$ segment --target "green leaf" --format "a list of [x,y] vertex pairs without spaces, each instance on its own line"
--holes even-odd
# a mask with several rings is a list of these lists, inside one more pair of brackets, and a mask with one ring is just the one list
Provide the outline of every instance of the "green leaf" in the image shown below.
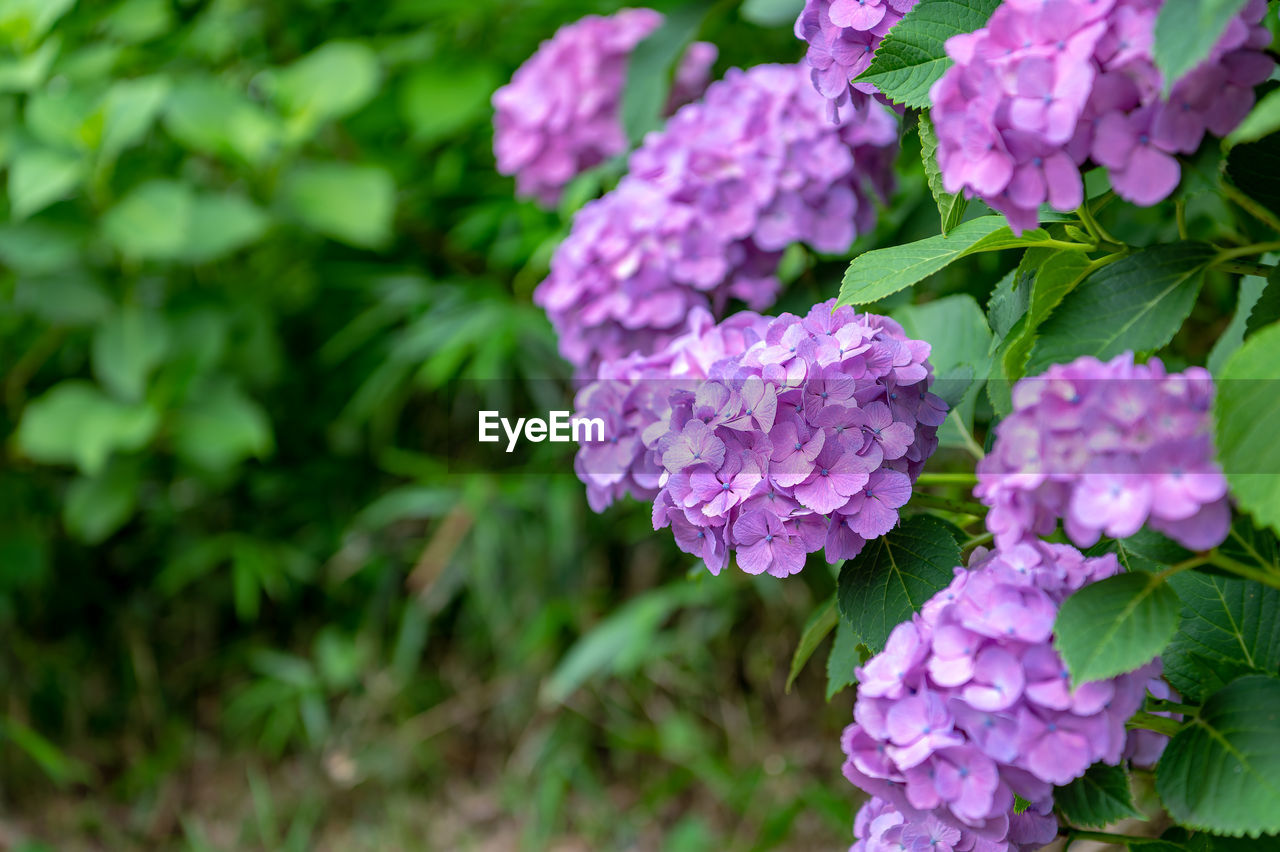
[[11,43],[22,46],[33,46],[46,34],[55,22],[75,5],[75,0],[7,0],[0,4],[0,37]]
[[1241,346],[1246,336],[1250,316],[1266,285],[1266,280],[1255,276],[1242,276],[1240,280],[1237,296],[1237,304],[1231,321],[1214,344],[1206,360],[1206,366],[1215,377],[1220,376],[1223,367],[1227,361]]
[[136,402],[144,397],[150,373],[165,359],[169,346],[169,330],[161,313],[128,305],[116,313],[95,329],[91,347],[92,363],[95,376],[103,386],[123,401]]
[[102,230],[105,237],[125,256],[140,260],[174,260],[182,255],[189,238],[194,197],[192,191],[186,184],[166,179],[155,179],[147,182],[136,188],[106,213],[102,219]]
[[1175,83],[1196,66],[1205,60],[1233,17],[1241,11],[1249,0],[1165,0],[1156,20],[1154,51],[1155,64],[1164,77],[1164,92],[1167,97]]
[[603,673],[624,674],[633,671],[649,657],[663,623],[680,608],[702,602],[711,587],[682,582],[646,591],[615,610],[578,639],[543,683],[539,692],[539,701],[544,705],[561,704],[590,679]]
[[39,88],[45,84],[61,46],[59,38],[55,37],[43,42],[38,49],[24,56],[0,59],[0,92],[30,92]]
[[771,27],[792,24],[801,13],[805,5],[804,0],[744,0],[739,10],[743,19],[763,27]]
[[299,166],[288,175],[281,192],[281,201],[285,209],[301,223],[322,234],[357,247],[375,249],[386,246],[390,242],[395,203],[395,185],[389,173],[382,168],[332,163]]
[[113,451],[137,451],[149,443],[159,423],[155,410],[143,405],[130,405],[111,399],[89,382],[67,379],[27,405],[17,429],[17,446],[22,453],[34,461],[48,464],[73,463],[85,474],[94,475],[102,469]]
[[64,273],[45,277],[19,279],[14,296],[14,307],[38,317],[51,325],[82,326],[94,324],[110,313],[112,305],[102,288],[96,281],[81,274]]
[[1165,677],[1184,697],[1193,702],[1202,702],[1212,690],[1214,684],[1225,684],[1243,675],[1256,673],[1274,676],[1280,673],[1280,591],[1253,581],[1192,571],[1172,576],[1169,581],[1183,602],[1177,632],[1163,655]]
[[1169,342],[1190,313],[1203,280],[1203,273],[1215,253],[1210,246],[1194,243],[1179,243],[1140,250],[1094,272],[1072,290],[1041,328],[1040,337],[1031,354],[1026,373],[1033,376],[1053,363],[1064,363],[1086,354],[1105,360],[1129,350],[1141,352],[1158,350]]
[[429,143],[451,136],[488,115],[489,97],[499,82],[492,66],[486,65],[452,66],[426,65],[416,69],[407,76],[399,88],[399,112],[412,129],[415,137]]
[[172,441],[177,452],[186,460],[208,470],[224,470],[250,457],[262,459],[269,455],[274,446],[270,421],[259,405],[230,384],[218,384],[195,396],[189,404],[175,414],[172,426]]
[[49,148],[38,147],[28,149],[18,154],[9,168],[8,191],[13,220],[21,220],[65,197],[80,183],[85,174],[84,162],[79,155]]
[[104,125],[101,146],[101,156],[109,160],[113,159],[123,151],[139,143],[149,130],[164,104],[169,91],[169,82],[165,77],[153,76],[115,82],[109,90],[104,101]]
[[1002,216],[986,216],[960,223],[949,235],[938,235],[911,243],[863,253],[852,261],[843,279],[838,305],[860,305],[877,301],[913,285],[966,255],[1021,246],[1048,239],[1049,235],[1041,229],[1028,230],[1020,237],[1014,236]]
[[1233,145],[1257,141],[1280,130],[1280,89],[1274,89],[1263,97],[1239,126],[1228,135],[1227,143]]
[[707,0],[693,0],[667,12],[662,24],[635,47],[628,60],[626,82],[621,98],[621,121],[627,137],[632,144],[638,143],[646,133],[661,126],[663,109],[667,101],[676,64],[700,29],[711,5]]
[[1126,572],[1083,587],[1065,600],[1060,607],[1054,626],[1054,643],[1072,677],[1073,685],[1109,678],[1136,669],[1159,655],[1177,631],[1180,602],[1175,590],[1160,576],[1143,572]]
[[922,112],[918,117],[917,126],[921,144],[921,153],[924,170],[930,191],[938,208],[941,222],[941,230],[944,235],[948,234],[962,221],[967,205],[967,200],[962,193],[947,193],[944,187],[941,170],[936,159],[937,139],[935,130],[926,113]]
[[997,342],[1007,336],[1019,319],[1025,315],[1029,306],[1030,287],[1019,286],[1019,269],[1014,269],[1001,278],[997,283],[988,301],[987,314],[988,324]]
[[348,115],[363,106],[378,90],[381,73],[376,54],[366,45],[349,41],[330,41],[318,47],[289,66],[269,76],[267,84],[273,98],[294,121],[299,136],[307,136],[323,121]]
[[178,82],[170,92],[165,105],[164,124],[169,133],[185,146],[202,153],[239,160],[251,165],[261,165],[277,146],[281,133],[278,123],[242,93],[222,81],[206,77],[191,77]]
[[76,264],[82,247],[78,231],[41,221],[0,224],[0,261],[20,274],[39,275],[64,271]]
[[1157,767],[1156,788],[1166,809],[1179,824],[1234,837],[1280,832],[1280,680],[1252,674],[1234,681],[1208,698],[1197,717],[1171,739]]
[[1259,524],[1280,532],[1280,453],[1280,444],[1275,440],[1274,425],[1280,414],[1280,394],[1274,393],[1280,374],[1280,324],[1272,324],[1253,334],[1227,362],[1218,378],[1214,403],[1215,442],[1218,457],[1238,506],[1250,513]]
[[62,788],[73,783],[88,783],[95,776],[91,767],[66,754],[54,744],[32,729],[10,717],[0,720],[0,741],[7,740],[34,761],[54,784]]
[[1054,799],[1056,805],[1073,827],[1100,828],[1124,819],[1145,817],[1134,807],[1128,777],[1122,767],[1098,763],[1090,767],[1083,776],[1064,786],[1054,789]]
[[[1253,305],[1247,319],[1245,334],[1250,335],[1275,322],[1280,319],[1280,269],[1271,273],[1264,288]],[[1241,292],[1243,293],[1244,283],[1242,282]]]
[[69,487],[63,510],[63,521],[70,534],[88,545],[99,544],[113,534],[129,520],[136,508],[140,475],[139,466],[136,460],[115,458],[97,475],[91,477],[79,476]]
[[861,640],[848,621],[840,620],[836,627],[835,637],[827,660],[826,669],[827,676],[826,699],[828,701],[845,688],[855,682],[855,668],[864,661],[858,649],[863,646]]
[[1238,189],[1276,214],[1280,215],[1280,133],[1274,133],[1256,142],[1237,145],[1227,153],[1225,169],[1227,179]]
[[945,41],[953,35],[972,32],[982,27],[999,4],[999,0],[921,0],[885,36],[868,68],[856,78],[859,83],[871,83],[892,102],[915,108],[928,107],[928,90],[952,63],[945,51]]
[[1010,334],[1008,343],[1001,354],[998,366],[1002,372],[1002,378],[1012,383],[1025,376],[1027,362],[1038,338],[1041,326],[1061,303],[1085,278],[1093,270],[1089,260],[1082,252],[1041,248],[1034,248],[1027,251],[1016,272],[1015,287],[1027,291],[1027,310],[1024,321],[1016,335]]
[[103,28],[112,39],[131,44],[138,44],[158,37],[169,31],[173,24],[173,15],[170,0],[125,0],[103,19]]
[[271,222],[270,217],[253,203],[241,196],[229,194],[206,194],[195,196],[190,212],[190,229],[182,254],[183,258],[198,263],[204,263],[227,256],[255,242],[265,233]]
[[959,547],[949,528],[941,521],[928,515],[915,515],[881,538],[868,542],[858,556],[845,562],[840,571],[838,583],[838,604],[840,613],[867,646],[876,652],[881,651],[892,629],[910,617],[935,593],[951,583],[954,567],[961,564]]
[[[908,305],[893,311],[892,315],[913,339],[929,341],[931,347],[930,361],[938,378],[931,389],[949,402],[962,428],[970,429],[980,388],[972,379],[988,374],[991,334],[984,316],[976,301],[969,294],[956,294],[918,305]],[[951,445],[961,442],[954,436],[954,424],[939,430],[939,438]]]
[[792,685],[804,666],[825,638],[836,626],[838,619],[834,595],[816,608],[807,619],[798,644],[793,654],[787,679],[785,685],[785,691],[789,693]]

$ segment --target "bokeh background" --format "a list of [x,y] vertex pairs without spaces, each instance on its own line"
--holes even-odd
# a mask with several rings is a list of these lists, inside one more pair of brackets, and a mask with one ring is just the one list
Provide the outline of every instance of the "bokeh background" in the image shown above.
[[[577,183],[556,212],[514,199],[512,182],[493,173],[489,97],[558,25],[623,4],[565,0],[0,0],[0,166],[5,172],[0,258],[0,850],[811,849],[847,846],[858,794],[840,778],[838,736],[852,708],[848,691],[828,699],[821,652],[787,690],[788,664],[808,613],[831,592],[831,572],[820,566],[786,582],[729,572],[712,579],[650,528],[648,507],[635,503],[591,515],[565,450],[558,472],[451,472],[440,422],[447,387],[457,379],[489,379],[515,411],[550,382],[570,387],[547,321],[529,300],[573,211],[617,176],[609,167]],[[702,17],[698,37],[721,47],[715,71],[801,57],[790,26],[800,2],[652,3]],[[904,135],[897,195],[857,250],[937,233],[913,135]],[[835,294],[844,262],[794,249],[783,263],[784,309],[800,310]],[[1013,260],[987,254],[955,265],[917,290],[917,299],[969,293],[980,303]],[[1188,350],[1218,334],[1192,320]],[[1157,219],[1130,228],[1172,228]]]

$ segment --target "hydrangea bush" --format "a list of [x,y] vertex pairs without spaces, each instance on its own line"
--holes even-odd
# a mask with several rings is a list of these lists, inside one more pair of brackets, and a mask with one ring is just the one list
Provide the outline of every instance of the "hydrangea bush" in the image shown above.
[[[606,422],[605,438],[581,445],[574,465],[597,512],[629,496],[650,504],[654,529],[670,528],[678,548],[718,575],[731,561],[748,574],[836,583],[806,622],[790,671],[793,680],[828,633],[835,633],[827,665],[829,697],[854,684],[853,722],[842,735],[843,774],[868,797],[853,822],[854,850],[1036,850],[1059,839],[1154,843],[1159,821],[1117,830],[1116,823],[1162,807],[1172,823],[1159,849],[1226,849],[1241,836],[1268,848],[1280,841],[1280,569],[1280,446],[1273,438],[1280,364],[1280,98],[1273,37],[1276,3],[1133,0],[807,0],[793,28],[806,45],[802,64],[734,70],[642,143],[619,186],[579,211],[537,294],[579,379],[578,412]],[[876,223],[871,199],[887,197],[896,129],[877,101],[896,106],[915,135],[942,233],[862,252],[848,263],[836,298],[772,317],[779,251],[795,242],[838,255]],[[735,298],[753,309],[716,322]],[[1151,772],[1155,785],[1130,785],[1131,774]],[[987,275],[948,275],[953,263]],[[1236,313],[1219,320],[1224,292]]]

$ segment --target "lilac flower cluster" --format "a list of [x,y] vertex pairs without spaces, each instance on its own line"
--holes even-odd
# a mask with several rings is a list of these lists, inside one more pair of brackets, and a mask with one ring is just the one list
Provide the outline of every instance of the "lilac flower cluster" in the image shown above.
[[871,109],[834,126],[822,119],[822,99],[804,82],[799,66],[763,65],[746,71],[734,70],[708,89],[704,101],[681,108],[661,132],[652,133],[630,159],[629,172],[616,189],[577,213],[571,232],[552,258],[550,275],[537,289],[534,300],[546,309],[559,336],[561,353],[589,378],[603,361],[656,352],[678,335],[688,314],[699,306],[720,314],[731,297],[757,311],[770,306],[779,287],[775,274],[783,249],[800,240],[823,252],[844,252],[859,231],[871,227],[876,213],[863,184],[885,196],[891,179],[889,167],[896,144],[895,122],[885,110]]
[[824,548],[829,563],[855,556],[866,542],[892,529],[926,460],[937,447],[936,430],[946,416],[946,404],[930,392],[929,344],[908,338],[894,320],[835,307],[834,300],[815,305],[804,319],[786,313],[768,323],[762,338],[737,358],[717,363],[695,390],[672,394],[666,432],[652,444],[664,469],[654,507],[654,529],[671,526],[679,548],[700,557],[714,574],[725,566],[733,550],[743,571],[784,577],[802,570],[807,554]]
[[871,63],[874,52],[887,33],[919,0],[806,0],[806,5],[794,25],[795,36],[808,44],[805,60],[815,89],[827,99],[830,116],[835,120],[841,107],[851,104],[856,108],[864,108],[870,96],[878,93],[871,84],[852,82],[854,78],[867,69]]
[[856,840],[849,852],[1031,852],[1042,848],[1057,836],[1057,822],[1051,812],[1053,800],[1049,799],[1019,814],[1010,813],[1008,834],[1001,840],[995,841],[979,837],[971,831],[948,824],[929,814],[910,819],[887,800],[873,797],[864,804],[856,816],[854,830]]
[[1246,116],[1255,101],[1253,87],[1268,78],[1275,64],[1264,51],[1272,36],[1260,22],[1266,10],[1266,0],[1251,0],[1231,22],[1208,58],[1176,83],[1167,99],[1162,98],[1163,79],[1152,58],[1155,21],[1163,0],[1005,0],[982,30],[949,38],[945,49],[955,63],[931,88],[932,115],[938,135],[938,161],[947,191],[975,195],[1004,213],[1016,231],[1037,226],[1037,208],[1046,201],[1060,212],[1077,208],[1083,200],[1081,168],[1088,160],[1107,168],[1112,185],[1121,198],[1149,207],[1171,194],[1181,173],[1175,154],[1195,152],[1206,132],[1224,137]]
[[1112,538],[1128,538],[1145,523],[1192,550],[1205,550],[1222,542],[1230,527],[1226,480],[1214,459],[1209,420],[1214,385],[1208,371],[1197,367],[1168,375],[1158,358],[1138,366],[1128,352],[1104,363],[1090,357],[1051,367],[1042,375],[1021,380],[1013,389],[1013,413],[998,424],[993,450],[979,464],[975,496],[992,509],[985,520],[1000,547],[1009,547],[1026,538],[1051,534],[1062,517],[1067,535],[1080,547],[1092,546],[1103,533]]
[[1085,683],[1072,690],[1067,670],[1052,645],[1053,625],[1060,602],[1081,586],[1119,572],[1114,554],[1088,559],[1072,547],[1036,541],[990,552],[976,550],[967,571],[959,567],[951,584],[931,598],[917,615],[895,628],[882,651],[857,670],[859,685],[853,723],[843,733],[844,773],[851,782],[903,814],[904,821],[925,830],[931,819],[987,842],[1021,848],[1021,841],[1048,825],[1016,825],[1010,817],[1015,793],[1033,804],[1036,815],[1048,815],[1053,788],[1080,777],[1093,762],[1119,763],[1126,747],[1125,721],[1142,705],[1148,680],[1160,670],[1158,661],[1112,679]]
[[[554,206],[564,186],[583,171],[625,151],[628,146],[619,111],[628,60],[633,48],[662,24],[663,16],[650,8],[625,9],[609,17],[591,15],[561,28],[517,70],[511,82],[494,92],[494,149],[499,173],[517,176],[517,193]],[[689,47],[676,72],[668,112],[699,97],[705,88],[718,50],[709,43],[695,43]]]
[[605,423],[604,440],[583,442],[575,458],[575,471],[587,488],[588,503],[598,513],[629,493],[635,499],[651,500],[657,495],[662,466],[651,446],[666,430],[671,410],[669,398],[675,390],[695,391],[719,361],[740,356],[749,346],[762,339],[769,320],[749,311],[740,312],[716,324],[708,311],[697,307],[690,315],[685,333],[651,356],[636,354],[600,365],[596,380],[583,387],[575,398],[576,417],[598,418]]

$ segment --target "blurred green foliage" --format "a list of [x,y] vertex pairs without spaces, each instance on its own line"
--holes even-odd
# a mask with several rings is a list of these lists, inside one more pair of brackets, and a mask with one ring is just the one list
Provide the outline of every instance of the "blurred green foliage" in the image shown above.
[[[849,708],[832,704],[820,732],[822,678],[806,673],[791,696],[782,693],[786,661],[811,593],[799,583],[783,594],[745,582],[686,583],[688,563],[650,533],[643,505],[593,517],[572,475],[450,475],[436,415],[439,389],[454,378],[565,379],[548,324],[528,300],[566,223],[511,196],[511,182],[492,173],[488,97],[557,25],[622,4],[576,0],[271,0],[0,0],[0,166],[5,170],[0,254],[0,811],[0,846],[50,848],[544,848],[563,837],[593,848],[665,843],[668,849],[758,848],[844,839],[856,801],[838,783],[836,736]],[[798,56],[787,24],[764,30],[722,3],[701,34],[723,45],[720,68]]]

